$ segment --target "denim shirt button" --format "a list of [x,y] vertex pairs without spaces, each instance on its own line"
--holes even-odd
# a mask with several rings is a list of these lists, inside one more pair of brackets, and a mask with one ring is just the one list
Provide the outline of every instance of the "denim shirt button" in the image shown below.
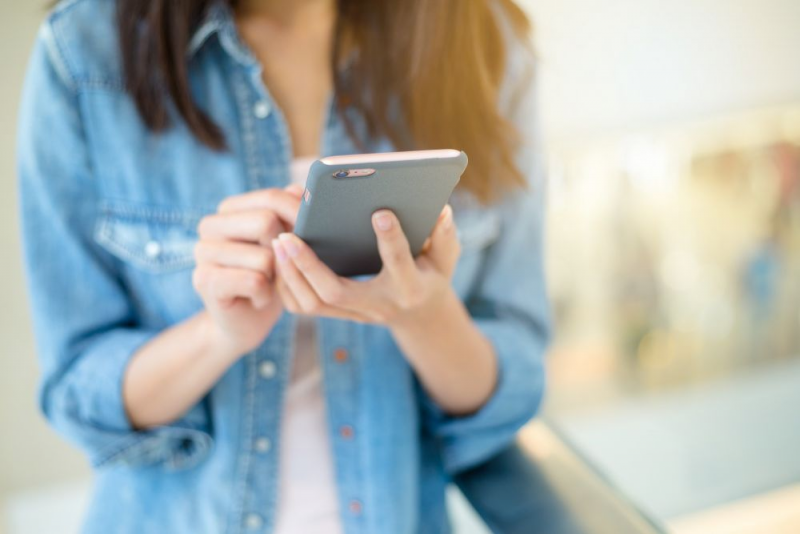
[[260,437],[255,442],[255,448],[257,452],[264,453],[268,453],[271,448],[271,440],[265,437]]
[[261,528],[263,524],[262,518],[258,514],[251,513],[246,516],[245,521],[245,525],[247,529],[251,530],[255,530]]
[[342,438],[347,439],[352,439],[354,434],[354,430],[353,427],[348,425],[343,425],[345,426],[340,427],[340,434]]
[[354,515],[360,515],[362,512],[363,507],[360,501],[356,500],[352,500],[349,504],[349,508],[350,512]]
[[347,360],[349,355],[347,350],[343,348],[339,348],[334,351],[334,358],[336,362],[341,363],[345,363]]
[[161,245],[156,241],[150,241],[145,244],[144,252],[147,257],[152,259],[156,258],[160,255],[161,251]]
[[266,118],[270,112],[270,107],[267,102],[262,100],[257,102],[254,106],[254,114],[257,118],[262,119]]
[[277,368],[275,363],[271,361],[263,361],[259,366],[259,373],[262,378],[266,379],[270,379],[274,377],[276,373]]

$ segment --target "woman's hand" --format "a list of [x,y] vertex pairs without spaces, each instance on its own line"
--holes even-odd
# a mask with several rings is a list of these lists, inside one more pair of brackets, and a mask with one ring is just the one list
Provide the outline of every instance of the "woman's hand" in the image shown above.
[[277,290],[286,308],[293,312],[382,324],[388,327],[402,352],[431,398],[447,413],[454,415],[467,415],[476,412],[489,400],[497,382],[498,370],[494,348],[473,321],[468,311],[451,287],[451,280],[460,252],[452,211],[448,205],[442,212],[423,253],[415,259],[411,255],[409,244],[396,217],[390,211],[380,210],[373,215],[372,222],[383,264],[381,272],[372,279],[360,281],[339,277],[326,266],[303,241],[293,234],[283,233],[272,242],[277,260]]
[[217,213],[206,217],[199,224],[198,231],[200,239],[195,248],[196,268],[193,275],[193,284],[203,301],[211,323],[211,332],[214,343],[232,358],[237,358],[260,345],[280,316],[282,309],[280,301],[275,294],[274,255],[269,243],[280,234],[292,229],[299,209],[301,190],[295,187],[284,189],[266,189],[228,198],[220,206]]
[[423,254],[414,259],[405,235],[396,216],[389,210],[380,210],[373,214],[372,222],[384,268],[374,278],[364,281],[356,281],[338,276],[329,269],[303,241],[293,234],[283,233],[271,242],[277,261],[278,278],[277,289],[285,307],[291,312],[374,323],[393,327],[427,316],[436,309],[450,290],[450,283],[460,252],[451,206],[446,206],[442,211]]

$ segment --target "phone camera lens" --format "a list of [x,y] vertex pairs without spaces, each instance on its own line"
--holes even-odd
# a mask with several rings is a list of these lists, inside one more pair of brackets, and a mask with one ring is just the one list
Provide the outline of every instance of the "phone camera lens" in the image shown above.
[[334,177],[339,178],[344,178],[348,176],[349,175],[348,171],[339,171],[335,173],[334,172]]

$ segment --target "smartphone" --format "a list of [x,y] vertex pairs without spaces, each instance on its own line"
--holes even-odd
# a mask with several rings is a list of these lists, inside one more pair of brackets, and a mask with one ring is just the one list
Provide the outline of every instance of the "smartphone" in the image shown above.
[[379,273],[382,265],[371,220],[372,214],[379,209],[389,209],[397,216],[415,257],[419,254],[434,225],[467,166],[467,155],[462,151],[447,149],[324,157],[311,165],[294,232],[309,245],[323,262],[339,275],[348,277]]

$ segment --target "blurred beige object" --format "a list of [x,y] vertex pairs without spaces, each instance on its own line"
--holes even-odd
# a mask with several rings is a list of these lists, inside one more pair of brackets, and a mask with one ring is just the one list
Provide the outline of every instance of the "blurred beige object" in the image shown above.
[[550,154],[552,182],[548,223],[547,259],[551,294],[556,312],[557,334],[549,363],[558,401],[582,396],[592,404],[596,399],[585,392],[603,390],[602,385],[615,381],[623,387],[648,390],[672,388],[721,376],[753,363],[797,356],[800,340],[796,335],[800,308],[793,297],[798,291],[792,281],[800,255],[800,247],[790,245],[788,240],[800,240],[800,222],[785,226],[779,268],[770,319],[754,324],[765,314],[756,306],[751,268],[755,253],[763,255],[774,234],[778,213],[796,213],[785,198],[791,198],[793,168],[800,153],[800,144],[796,144],[800,106],[796,103],[619,135],[612,134],[590,140],[553,142]]
[[668,526],[673,534],[797,534],[800,530],[800,484],[785,488],[711,509],[672,521]]

